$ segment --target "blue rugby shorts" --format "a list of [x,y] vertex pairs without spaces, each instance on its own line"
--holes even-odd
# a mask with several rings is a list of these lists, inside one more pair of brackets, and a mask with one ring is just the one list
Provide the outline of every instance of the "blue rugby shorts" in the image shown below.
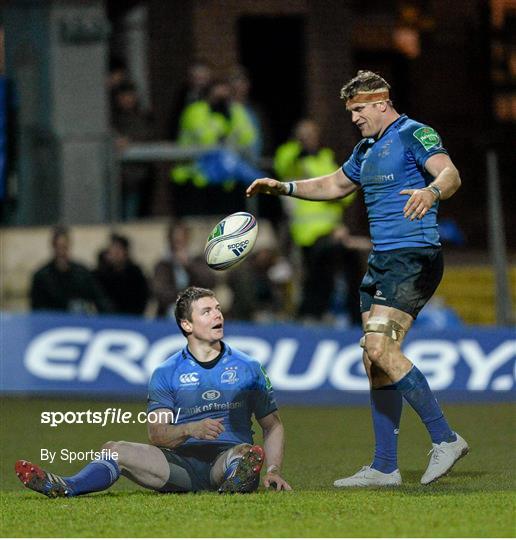
[[368,258],[368,268],[360,287],[360,309],[362,313],[369,311],[372,304],[384,305],[398,309],[410,315],[415,319],[420,311],[432,296],[440,283],[443,275],[443,258],[441,249],[432,247],[423,247],[419,248],[401,248],[396,250],[371,252]]

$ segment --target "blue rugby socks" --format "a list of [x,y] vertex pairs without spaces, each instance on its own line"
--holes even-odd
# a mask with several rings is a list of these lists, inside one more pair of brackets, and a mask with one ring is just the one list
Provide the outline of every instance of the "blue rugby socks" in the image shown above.
[[399,427],[402,410],[403,400],[402,394],[396,389],[395,385],[390,385],[371,390],[371,406],[373,425],[375,437],[375,448],[374,459],[370,467],[386,474],[393,472],[398,468],[397,463],[397,448]]
[[430,435],[432,442],[438,444],[445,442],[452,442],[456,440],[456,435],[450,428],[436,399],[429,386],[425,377],[415,365],[400,381],[394,384],[394,385],[417,413],[425,425]]
[[112,459],[105,459],[103,460],[95,460],[84,467],[80,472],[73,476],[69,477],[63,477],[71,492],[71,496],[75,496],[92,492],[105,490],[117,481],[120,475],[120,470],[116,461]]

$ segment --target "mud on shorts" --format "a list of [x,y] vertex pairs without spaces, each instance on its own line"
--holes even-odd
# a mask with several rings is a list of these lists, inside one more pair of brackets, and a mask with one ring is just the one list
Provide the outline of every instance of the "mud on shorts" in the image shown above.
[[186,492],[210,490],[215,490],[219,487],[211,482],[211,470],[219,455],[229,449],[237,445],[234,444],[204,444],[202,445],[191,445],[181,448],[172,449],[160,447],[170,467],[170,475],[167,482],[159,491],[164,493],[173,492]]
[[425,247],[421,248],[402,248],[389,251],[371,252],[368,259],[368,268],[360,287],[360,308],[362,313],[370,310],[372,304],[384,305],[398,309],[410,315],[415,319],[423,307],[431,297],[437,288],[442,278],[443,272],[443,260],[441,248]]

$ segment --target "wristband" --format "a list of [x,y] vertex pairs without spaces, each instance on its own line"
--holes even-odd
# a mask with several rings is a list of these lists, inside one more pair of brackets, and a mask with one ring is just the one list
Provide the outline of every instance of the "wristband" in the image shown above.
[[438,186],[434,185],[430,185],[426,188],[430,191],[436,196],[437,200],[440,200],[442,195],[441,189]]
[[267,473],[272,473],[270,472],[277,471],[279,474],[279,467],[276,465],[270,465],[267,469]]
[[295,182],[291,181],[286,184],[287,186],[287,191],[286,196],[294,196],[297,191],[297,187]]

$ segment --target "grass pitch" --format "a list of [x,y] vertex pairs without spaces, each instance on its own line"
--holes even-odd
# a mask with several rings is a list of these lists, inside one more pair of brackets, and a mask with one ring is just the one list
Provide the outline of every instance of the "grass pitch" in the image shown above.
[[390,537],[514,537],[516,532],[514,458],[516,417],[514,405],[503,404],[444,406],[450,422],[470,443],[471,453],[459,462],[451,474],[433,485],[422,487],[419,480],[427,464],[427,452],[431,445],[425,430],[413,412],[406,406],[401,423],[399,462],[404,482],[402,488],[337,490],[332,487],[333,480],[356,472],[359,467],[370,462],[373,442],[369,409],[364,407],[286,407],[281,410],[287,434],[287,445],[284,475],[296,491],[289,493],[260,492],[249,495],[220,496],[216,493],[164,495],[144,490],[123,478],[107,492],[71,499],[50,500],[21,486],[13,471],[15,459],[29,459],[56,473],[66,475],[77,471],[84,463],[67,464],[59,460],[50,467],[40,461],[40,449],[83,451],[97,449],[107,440],[147,441],[145,427],[139,424],[99,426],[89,425],[64,425],[54,428],[40,424],[40,411],[68,411],[103,410],[109,406],[135,412],[144,410],[141,404],[73,401],[5,399],[1,403],[1,535],[15,537],[107,537],[239,537],[311,537],[315,536]]

